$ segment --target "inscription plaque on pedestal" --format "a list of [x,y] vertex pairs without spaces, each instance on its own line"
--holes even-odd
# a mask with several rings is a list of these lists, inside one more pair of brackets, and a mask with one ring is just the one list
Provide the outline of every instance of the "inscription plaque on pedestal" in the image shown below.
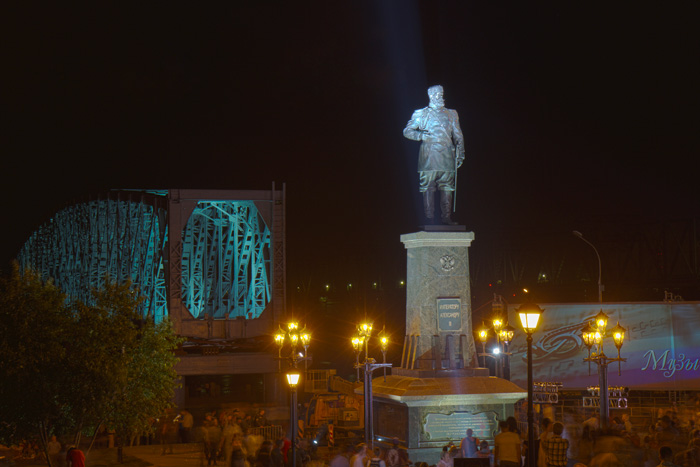
[[425,423],[423,429],[426,440],[435,441],[439,440],[450,441],[461,440],[465,435],[468,428],[472,429],[475,437],[482,439],[489,439],[493,438],[497,427],[496,416],[496,412],[487,412],[474,413],[464,412],[455,412],[449,415],[436,413],[428,414],[425,419]]
[[438,323],[438,331],[460,331],[462,326],[461,311],[461,300],[458,298],[438,298],[437,301]]

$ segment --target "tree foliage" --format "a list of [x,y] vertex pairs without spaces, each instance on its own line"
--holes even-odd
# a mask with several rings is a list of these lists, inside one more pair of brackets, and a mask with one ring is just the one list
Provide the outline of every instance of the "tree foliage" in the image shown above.
[[176,377],[174,369],[177,359],[173,352],[179,341],[167,320],[157,325],[141,319],[137,311],[141,299],[129,284],[116,284],[110,281],[100,290],[94,291],[94,304],[66,303],[64,295],[49,282],[43,282],[36,274],[29,272],[21,275],[16,267],[11,276],[0,281],[0,366],[0,442],[10,443],[39,436],[44,446],[51,434],[79,434],[83,428],[104,425],[115,430],[122,439],[146,429],[150,421],[171,405]]

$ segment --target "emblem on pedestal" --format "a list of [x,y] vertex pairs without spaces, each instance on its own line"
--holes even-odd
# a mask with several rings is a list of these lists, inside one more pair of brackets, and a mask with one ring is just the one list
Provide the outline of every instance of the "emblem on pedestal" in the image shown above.
[[445,255],[440,258],[440,265],[442,270],[447,272],[453,270],[455,266],[455,260],[453,256],[451,255]]

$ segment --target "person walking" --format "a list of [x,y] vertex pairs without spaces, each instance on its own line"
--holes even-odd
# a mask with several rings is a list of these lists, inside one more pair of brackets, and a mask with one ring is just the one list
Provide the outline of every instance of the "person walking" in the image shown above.
[[353,450],[351,443],[337,449],[336,455],[332,458],[330,462],[329,467],[350,467],[349,456],[352,454]]
[[399,439],[395,436],[392,440],[392,447],[387,451],[386,456],[386,463],[388,467],[399,467],[400,465],[399,443]]
[[510,430],[507,422],[501,421],[499,425],[501,432],[494,438],[494,462],[497,467],[520,467],[522,455],[520,435]]
[[85,467],[85,456],[83,452],[79,449],[75,447],[72,447],[68,449],[66,457],[67,467]]
[[545,458],[546,467],[566,467],[568,461],[567,454],[569,445],[569,441],[561,436],[563,432],[563,425],[557,421],[552,427],[552,432],[550,436],[542,441],[542,448]]
[[672,462],[673,456],[673,452],[671,447],[667,446],[662,446],[659,450],[659,457],[661,461],[657,467],[681,467],[676,464]]
[[477,457],[478,447],[480,443],[478,439],[473,436],[473,430],[470,428],[466,430],[466,437],[461,440],[460,445],[460,449],[461,457],[466,458],[473,458]]
[[365,467],[366,460],[367,446],[363,443],[359,443],[355,448],[355,453],[352,457],[350,461],[351,467]]

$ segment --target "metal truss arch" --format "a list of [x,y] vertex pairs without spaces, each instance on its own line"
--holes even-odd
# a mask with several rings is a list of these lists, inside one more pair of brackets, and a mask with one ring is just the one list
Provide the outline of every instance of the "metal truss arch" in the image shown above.
[[115,191],[105,196],[74,204],[59,211],[46,223],[33,233],[21,250],[18,258],[21,270],[34,269],[45,279],[50,278],[67,296],[68,300],[79,300],[90,304],[92,289],[102,287],[108,278],[119,283],[130,281],[144,298],[140,312],[145,317],[159,322],[167,316],[167,299],[163,252],[167,236],[166,207],[165,198],[152,193]]
[[253,201],[216,200],[212,201],[199,201],[191,214],[183,231],[181,270],[182,274],[182,301],[193,317],[233,318],[237,317],[258,318],[271,299],[270,282],[271,260],[270,256],[271,238],[270,230],[261,217]]

